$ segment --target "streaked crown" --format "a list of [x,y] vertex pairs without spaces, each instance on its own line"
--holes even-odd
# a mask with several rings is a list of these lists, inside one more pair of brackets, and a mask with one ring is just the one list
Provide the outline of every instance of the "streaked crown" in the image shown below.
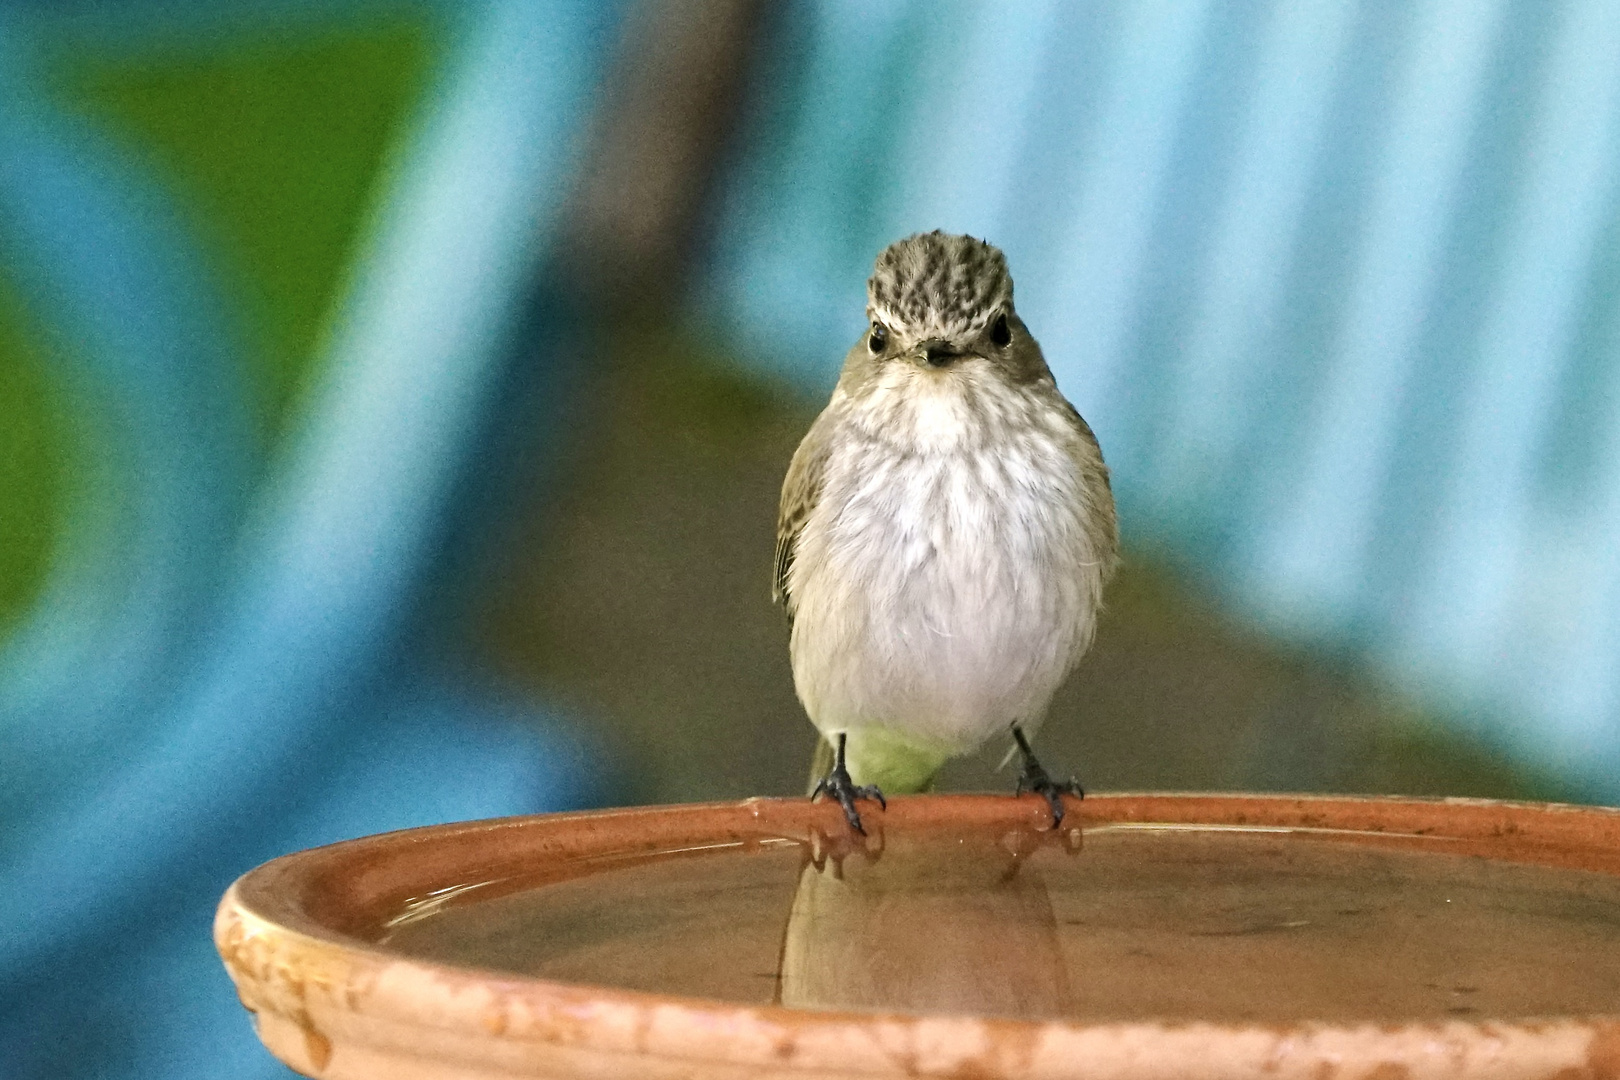
[[968,236],[949,235],[936,231],[909,236],[889,246],[878,256],[872,277],[868,280],[869,316],[894,329],[902,329],[916,337],[959,338],[980,330],[1002,310],[1011,306],[1014,286],[1003,253],[993,245]]

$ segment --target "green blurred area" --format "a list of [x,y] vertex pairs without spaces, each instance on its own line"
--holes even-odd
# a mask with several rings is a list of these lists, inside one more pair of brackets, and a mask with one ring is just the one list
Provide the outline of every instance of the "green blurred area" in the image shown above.
[[53,379],[39,332],[29,321],[12,283],[0,274],[0,641],[6,636],[36,600],[46,578],[63,527],[72,448],[72,440],[60,385]]
[[[249,410],[265,443],[272,445],[296,413],[299,395],[315,376],[315,362],[390,160],[434,73],[436,35],[424,20],[398,18],[355,25],[312,25],[302,34],[201,40],[136,49],[79,41],[58,43],[52,70],[58,103],[89,120],[122,148],[136,182],[154,181],[181,207],[236,321],[253,398]],[[75,400],[55,376],[45,333],[29,318],[11,284],[0,278],[0,641],[36,601],[67,528],[77,437],[97,425],[88,402]],[[120,499],[118,491],[87,491],[91,505]]]
[[75,49],[59,62],[57,88],[67,106],[88,116],[122,145],[136,171],[157,177],[185,208],[243,322],[261,431],[272,439],[286,427],[301,391],[313,378],[313,364],[363,231],[379,180],[432,75],[436,58],[432,27],[415,20],[318,27],[301,36],[255,36],[130,55]]

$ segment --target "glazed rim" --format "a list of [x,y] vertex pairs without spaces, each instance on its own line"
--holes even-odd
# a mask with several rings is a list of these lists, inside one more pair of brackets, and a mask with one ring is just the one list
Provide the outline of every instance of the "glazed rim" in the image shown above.
[[[1086,1023],[803,1010],[564,983],[406,958],[373,943],[384,914],[437,891],[556,866],[567,877],[604,859],[694,847],[740,846],[771,838],[842,835],[838,807],[804,800],[755,799],[736,802],[509,818],[388,833],[283,856],[245,874],[226,893],[215,920],[215,943],[262,1040],[279,1058],[306,1075],[339,1078],[681,1077],[942,1076],[1042,1080],[1072,1077],[1420,1078],[1458,1076],[1620,1078],[1620,1015],[1392,1024]],[[1379,835],[1451,839],[1445,850],[1511,861],[1620,874],[1620,809],[1482,800],[1233,795],[1123,794],[1092,796],[1072,806],[1067,825],[1125,822],[1344,830],[1376,843]],[[1042,801],[981,794],[895,798],[881,820],[885,828],[1028,826],[1046,823]]]

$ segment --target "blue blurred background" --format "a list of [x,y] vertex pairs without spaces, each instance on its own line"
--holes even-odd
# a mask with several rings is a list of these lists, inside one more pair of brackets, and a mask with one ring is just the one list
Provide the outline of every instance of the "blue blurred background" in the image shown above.
[[[983,235],[1008,251],[1022,313],[1113,464],[1128,551],[1095,652],[1055,704],[1047,755],[1096,787],[1199,787],[1620,799],[1620,305],[1620,8],[1605,0],[930,2],[248,0],[204,6],[140,1],[0,5],[0,1023],[0,1074],[10,1077],[286,1075],[257,1045],[208,941],[212,905],[233,876],[282,851],[388,828],[509,812],[801,791],[813,737],[793,699],[782,619],[767,603],[776,490],[788,458],[858,334],[871,258],[891,239],[931,227]],[[1005,786],[991,754],[953,766],[946,787]]]

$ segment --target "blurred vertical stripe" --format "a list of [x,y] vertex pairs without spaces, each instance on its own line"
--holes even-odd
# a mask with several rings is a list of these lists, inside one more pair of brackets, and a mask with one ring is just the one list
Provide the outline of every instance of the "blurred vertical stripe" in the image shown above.
[[5,423],[0,425],[0,641],[38,598],[61,537],[72,446],[61,388],[53,379],[34,329],[26,325],[26,315],[9,281],[0,276],[0,357],[0,401],[5,402]]

